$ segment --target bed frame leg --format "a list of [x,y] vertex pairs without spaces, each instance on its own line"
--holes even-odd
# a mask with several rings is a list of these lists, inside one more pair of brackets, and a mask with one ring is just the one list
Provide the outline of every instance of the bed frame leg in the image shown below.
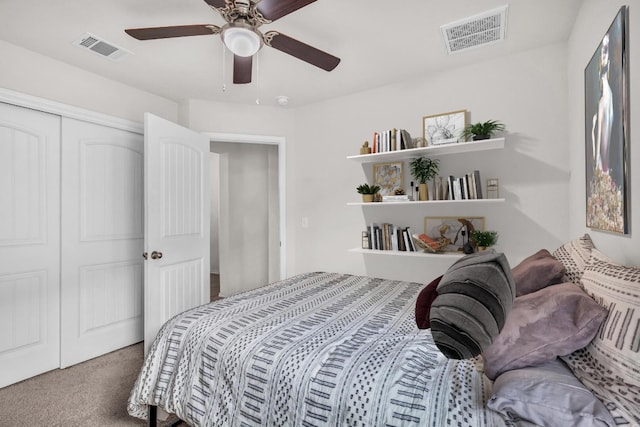
[[151,427],[156,427],[157,423],[157,406],[152,405],[148,405],[148,426]]

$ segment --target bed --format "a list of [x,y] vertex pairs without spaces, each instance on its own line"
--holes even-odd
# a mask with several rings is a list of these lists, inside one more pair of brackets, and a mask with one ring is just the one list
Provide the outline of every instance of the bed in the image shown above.
[[[132,416],[147,420],[151,408],[159,407],[193,426],[493,426],[536,425],[539,402],[525,402],[530,395],[564,396],[568,387],[581,393],[579,399],[555,408],[543,407],[541,416],[580,418],[572,425],[607,425],[640,423],[634,400],[639,397],[634,376],[629,384],[623,383],[622,400],[615,396],[599,380],[589,381],[594,361],[585,347],[559,349],[528,366],[511,365],[491,378],[486,374],[487,364],[484,355],[462,360],[448,358],[438,349],[430,329],[416,328],[416,300],[425,289],[425,284],[329,272],[310,272],[189,310],[168,321],[162,328],[153,344],[130,396],[128,410]],[[565,245],[553,254],[570,267],[562,271],[564,281],[582,277],[575,270],[576,257]],[[560,379],[557,390],[548,390],[550,375]],[[527,383],[524,397],[512,398],[523,390],[513,390],[514,385]],[[579,254],[578,267],[584,271],[589,255]],[[571,286],[587,295],[576,283]],[[567,412],[566,405],[576,406]]]

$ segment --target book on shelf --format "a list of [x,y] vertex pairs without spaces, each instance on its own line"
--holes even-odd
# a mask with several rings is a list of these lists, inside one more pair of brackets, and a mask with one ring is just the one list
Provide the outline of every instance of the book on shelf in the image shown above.
[[373,133],[372,146],[372,153],[380,153],[398,151],[413,148],[413,143],[409,132],[404,129],[398,129],[394,128],[386,131],[377,131]]
[[[379,250],[384,251],[416,251],[415,247],[411,238],[410,227],[399,226],[388,223],[377,224],[372,222],[364,233],[368,236],[366,240],[363,237],[363,249]],[[365,247],[365,240],[368,244],[368,247]]]
[[480,177],[480,173],[478,170],[474,170],[473,172],[459,176],[449,175],[446,181],[443,181],[443,200],[467,200],[482,199],[482,186]]
[[408,195],[383,195],[382,198],[382,202],[399,202],[410,201],[410,199]]

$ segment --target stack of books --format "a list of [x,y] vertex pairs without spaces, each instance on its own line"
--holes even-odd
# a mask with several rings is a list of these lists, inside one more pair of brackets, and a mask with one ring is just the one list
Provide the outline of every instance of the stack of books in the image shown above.
[[482,185],[479,171],[475,169],[472,173],[466,174],[460,177],[456,177],[452,175],[449,176],[446,183],[447,188],[443,190],[444,199],[453,200],[483,199],[482,190]]
[[367,227],[366,235],[368,243],[368,247],[362,247],[365,249],[394,251],[408,251],[415,252],[416,250],[411,234],[410,227],[397,226],[389,223],[377,224],[375,223]]
[[403,150],[413,148],[413,143],[409,132],[403,129],[399,129],[393,128],[393,129],[381,132],[374,132],[373,136],[372,153],[379,153]]

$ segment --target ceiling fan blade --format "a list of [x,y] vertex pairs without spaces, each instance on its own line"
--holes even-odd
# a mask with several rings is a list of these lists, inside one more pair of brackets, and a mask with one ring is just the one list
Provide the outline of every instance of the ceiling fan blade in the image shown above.
[[199,25],[189,25],[160,27],[140,28],[132,29],[125,29],[125,32],[131,36],[139,40],[145,40],[169,38],[189,36],[206,35],[218,34],[221,32],[221,28],[215,25],[207,24],[203,24]]
[[339,63],[341,59],[334,56],[283,34],[276,31],[270,31],[264,34],[264,38],[265,44],[325,70],[330,71],[334,69]]
[[317,0],[260,0],[256,5],[257,11],[266,19],[270,21],[274,21],[299,9],[307,5],[316,1]]
[[223,8],[227,5],[226,4],[225,0],[204,0],[208,5],[217,9]]
[[251,83],[252,75],[252,57],[242,57],[234,54],[234,61],[233,84],[240,84]]

